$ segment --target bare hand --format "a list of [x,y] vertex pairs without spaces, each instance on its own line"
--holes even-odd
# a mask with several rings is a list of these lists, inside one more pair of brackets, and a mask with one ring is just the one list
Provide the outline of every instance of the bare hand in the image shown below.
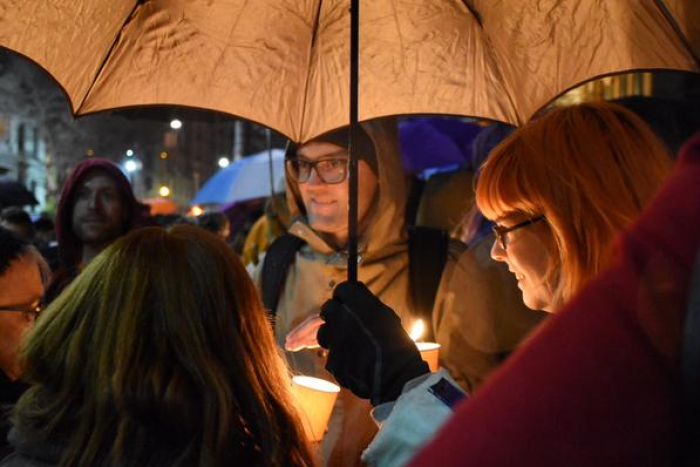
[[318,313],[310,316],[288,333],[285,340],[285,349],[294,352],[305,349],[311,349],[320,348],[317,339],[317,332],[319,328],[324,322],[319,316]]

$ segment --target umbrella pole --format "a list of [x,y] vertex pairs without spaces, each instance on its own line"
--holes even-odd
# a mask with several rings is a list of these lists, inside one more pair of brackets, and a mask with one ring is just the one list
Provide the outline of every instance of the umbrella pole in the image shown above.
[[352,283],[357,282],[358,256],[357,252],[358,242],[358,182],[356,146],[358,126],[358,121],[359,43],[359,0],[351,0],[351,6],[350,15],[351,19],[350,38],[350,125],[349,154],[349,198],[348,221],[348,281]]

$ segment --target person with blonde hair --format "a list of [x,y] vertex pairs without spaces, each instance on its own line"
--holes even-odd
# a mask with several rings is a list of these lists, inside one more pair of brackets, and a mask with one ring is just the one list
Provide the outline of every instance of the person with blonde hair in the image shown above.
[[[526,306],[532,309],[554,312],[562,308],[597,274],[610,265],[616,256],[614,248],[618,235],[632,224],[662,185],[672,166],[671,154],[640,118],[615,104],[593,103],[553,110],[516,131],[493,151],[482,168],[476,191],[477,204],[487,218],[496,222],[494,243],[490,254],[495,260],[505,262],[516,278]],[[329,369],[340,383],[354,391],[370,391],[373,399],[382,400],[381,395],[398,386],[405,388],[380,431],[363,455],[363,460],[371,465],[382,464],[400,465],[408,460],[416,448],[426,442],[452,413],[452,409],[463,396],[445,370],[430,375],[426,366],[417,365],[420,355],[410,339],[402,338],[400,323],[393,311],[371,294],[363,284],[342,283],[334,290],[334,298],[325,304],[321,316],[326,322],[318,331],[318,342],[328,350]],[[369,358],[359,358],[355,349],[362,346],[374,349]],[[453,300],[461,299],[457,292]]]
[[134,231],[112,244],[89,264],[80,276],[52,303],[29,337],[24,351],[26,379],[33,386],[22,396],[13,412],[13,428],[9,437],[16,451],[3,462],[2,466],[27,465],[215,466],[220,465],[300,466],[312,464],[310,452],[289,394],[290,383],[256,290],[239,260],[222,240],[196,227],[182,225],[168,231],[154,227]]

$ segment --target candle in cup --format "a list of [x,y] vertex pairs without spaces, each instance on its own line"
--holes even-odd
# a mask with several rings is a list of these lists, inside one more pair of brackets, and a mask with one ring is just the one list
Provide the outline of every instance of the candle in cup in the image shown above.
[[415,342],[424,334],[425,326],[422,320],[417,320],[411,329],[410,336],[415,343],[421,355],[422,359],[428,363],[431,372],[436,372],[439,368],[439,354],[440,344],[432,342]]
[[439,354],[440,344],[432,342],[416,342],[416,346],[420,352],[422,359],[428,363],[431,372],[436,372],[439,368]]
[[296,401],[305,431],[308,439],[315,442],[322,440],[338,393],[341,389],[337,385],[322,379],[306,376],[299,375],[292,378],[292,394]]

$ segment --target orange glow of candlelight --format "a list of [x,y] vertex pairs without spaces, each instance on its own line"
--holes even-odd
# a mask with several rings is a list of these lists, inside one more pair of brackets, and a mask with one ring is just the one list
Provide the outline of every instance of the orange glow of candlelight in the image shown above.
[[428,363],[431,371],[433,372],[439,370],[439,353],[440,345],[433,342],[416,342],[422,337],[425,332],[425,325],[423,321],[419,319],[414,322],[409,335],[414,342],[415,342],[418,349],[421,354],[422,359]]
[[340,387],[328,381],[312,377],[299,375],[292,378],[292,393],[299,409],[305,431],[309,440],[316,442],[321,441],[325,433],[330,416],[338,394]]
[[425,325],[423,320],[419,319],[414,322],[409,335],[414,342],[421,338],[425,331]]

